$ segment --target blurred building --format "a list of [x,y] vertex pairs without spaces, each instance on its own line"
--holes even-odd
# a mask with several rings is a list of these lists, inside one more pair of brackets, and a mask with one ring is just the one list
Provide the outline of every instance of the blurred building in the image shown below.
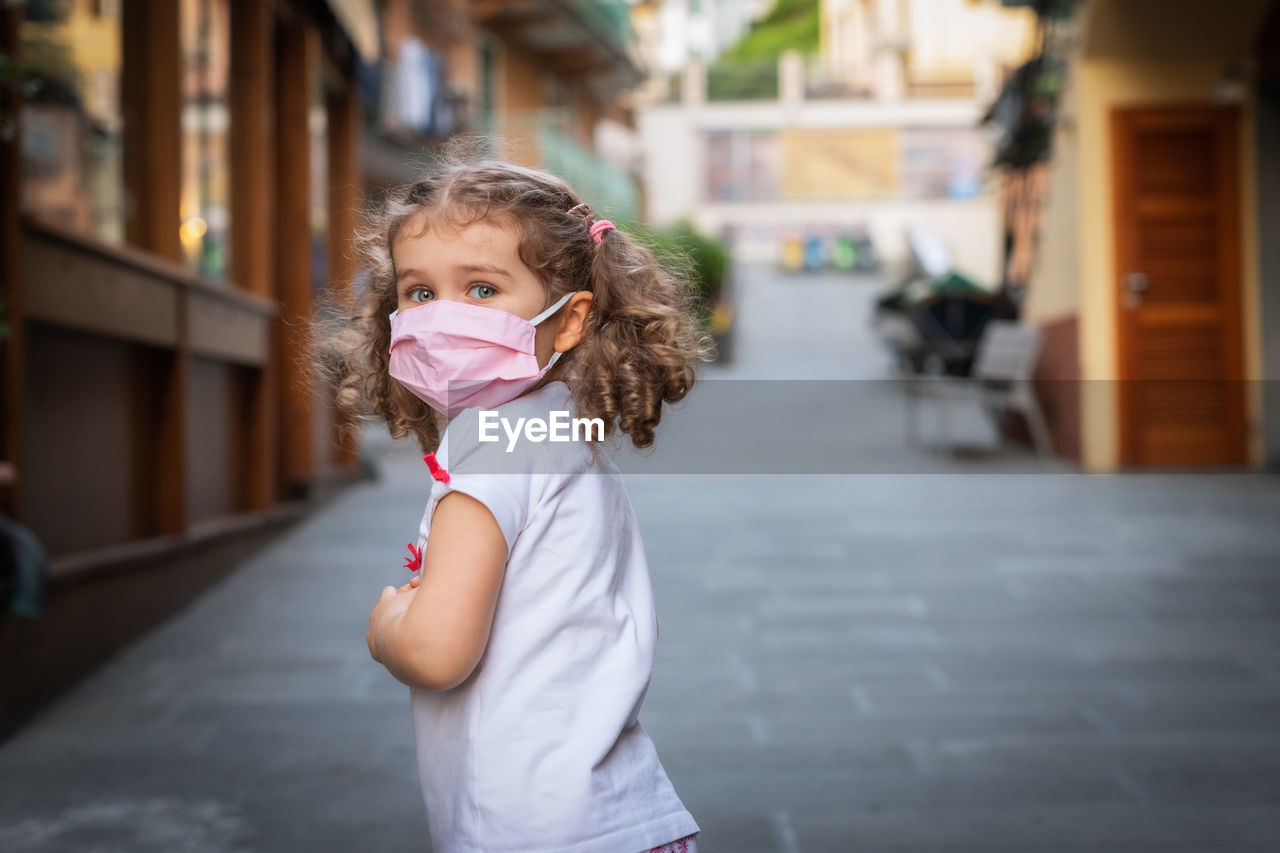
[[651,7],[660,19],[658,25],[664,37],[654,43],[654,51],[649,68],[662,73],[680,70],[693,58],[707,63],[715,60],[724,50],[738,41],[747,31],[751,22],[768,10],[774,0],[669,0],[662,2],[647,1],[639,5]]
[[468,78],[472,81],[478,127],[495,139],[496,152],[517,163],[548,169],[564,178],[600,214],[624,220],[639,216],[639,189],[635,170],[634,116],[624,95],[643,80],[627,6],[618,0],[545,0],[529,3],[477,2],[471,5],[474,23],[479,31],[479,51],[472,54]]
[[687,217],[709,232],[732,234],[739,257],[772,262],[783,241],[794,235],[825,235],[860,229],[867,232],[884,257],[904,257],[906,226],[922,222],[943,236],[960,269],[994,286],[999,271],[997,202],[982,182],[990,151],[978,121],[1005,74],[1031,53],[1035,18],[1029,10],[1003,9],[965,0],[825,0],[821,4],[821,48],[814,58],[785,53],[780,61],[761,65],[688,61],[679,90],[644,107],[639,123],[647,154],[644,170],[649,217],[658,224]]
[[1038,374],[1061,452],[1080,456],[1087,468],[1275,465],[1280,463],[1280,259],[1275,235],[1280,233],[1280,4],[1272,0],[1088,0],[1076,10],[1074,43],[1067,57],[1066,86],[1053,137],[1038,245],[1022,314],[1045,329],[1047,343]]
[[314,293],[353,274],[339,247],[350,237],[360,186],[356,60],[360,48],[376,52],[325,5],[215,0],[40,0],[17,5],[6,20],[6,40],[32,79],[19,117],[18,180],[5,184],[5,208],[18,213],[7,256],[19,258],[18,278],[7,286],[10,368],[5,424],[6,457],[18,463],[18,483],[7,497],[7,508],[38,534],[52,556],[81,555],[155,537],[192,537],[208,523],[261,511],[312,492],[318,481],[353,469],[353,447],[337,441],[332,421],[307,378],[303,355]]
[[[309,328],[324,296],[347,301],[361,285],[349,245],[363,207],[389,186],[413,179],[431,151],[458,133],[486,133],[495,153],[560,172],[599,209],[623,218],[639,209],[636,181],[626,162],[632,121],[620,95],[640,79],[625,7],[612,1],[546,0],[517,4],[469,0],[27,0],[0,5],[0,53],[16,57],[27,83],[0,87],[1,257],[4,307],[1,514],[31,530],[47,554],[47,601],[39,619],[0,614],[0,733],[21,713],[234,567],[236,555],[360,472],[359,449],[335,416],[331,389],[313,380],[308,358]],[[7,601],[29,579],[5,564],[0,587]]]
[[550,169],[568,180],[597,208],[627,219],[638,212],[634,120],[627,95],[642,79],[626,5],[614,0],[549,0],[518,4],[469,0],[383,0],[378,7],[383,60],[378,67],[362,69],[363,91],[369,112],[376,117],[366,128],[363,148],[367,187],[375,198],[389,187],[412,180],[437,146],[457,134],[483,137],[491,153],[526,165]]
[[25,83],[6,88],[2,246],[5,311],[3,457],[17,472],[3,492],[3,515],[31,530],[49,559],[44,567],[8,557],[0,581],[7,602],[40,570],[46,595],[39,615],[3,614],[0,727],[228,570],[226,555],[294,516],[329,483],[352,479],[358,470],[355,444],[340,437],[327,390],[311,380],[305,348],[315,295],[333,281],[340,290],[355,274],[344,251],[360,202],[358,56],[376,59],[376,23],[370,3],[251,0],[29,0],[0,10],[0,50],[16,59]]

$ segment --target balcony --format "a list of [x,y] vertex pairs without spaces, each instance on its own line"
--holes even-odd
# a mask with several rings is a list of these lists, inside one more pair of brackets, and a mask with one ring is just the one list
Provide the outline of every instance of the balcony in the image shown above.
[[475,20],[500,36],[522,46],[538,57],[550,71],[561,77],[583,78],[593,97],[600,102],[607,102],[643,81],[643,74],[632,50],[634,39],[625,3],[612,0],[473,0],[472,11]]

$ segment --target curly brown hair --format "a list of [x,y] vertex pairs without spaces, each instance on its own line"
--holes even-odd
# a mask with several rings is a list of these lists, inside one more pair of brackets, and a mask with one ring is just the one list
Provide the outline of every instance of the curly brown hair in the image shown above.
[[563,379],[569,384],[578,416],[603,420],[605,440],[623,432],[639,448],[651,447],[664,402],[674,403],[686,397],[695,382],[695,362],[709,359],[712,347],[695,319],[695,297],[687,266],[678,258],[658,257],[647,247],[621,230],[605,231],[598,245],[589,233],[591,211],[564,181],[549,173],[494,160],[482,160],[447,154],[420,180],[392,191],[355,236],[368,278],[355,310],[335,311],[315,340],[319,365],[337,386],[337,405],[353,419],[376,417],[385,421],[393,438],[415,437],[426,452],[439,445],[443,417],[389,375],[390,314],[397,306],[396,278],[392,258],[392,245],[412,227],[420,234],[438,222],[460,227],[483,219],[515,225],[520,259],[546,287],[548,307],[566,293],[585,290],[593,294],[581,341],[564,355],[544,381]]

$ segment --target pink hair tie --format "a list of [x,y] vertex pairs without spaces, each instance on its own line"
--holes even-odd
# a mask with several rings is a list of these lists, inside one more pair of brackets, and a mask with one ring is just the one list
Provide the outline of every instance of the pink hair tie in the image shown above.
[[616,230],[616,226],[609,220],[600,220],[591,225],[590,229],[590,233],[596,244],[600,244],[603,238],[603,232],[610,230]]

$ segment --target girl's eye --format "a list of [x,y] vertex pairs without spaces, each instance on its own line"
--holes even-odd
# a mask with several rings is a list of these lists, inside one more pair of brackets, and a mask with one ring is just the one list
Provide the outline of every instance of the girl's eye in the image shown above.
[[413,288],[408,294],[409,300],[419,303],[429,301],[434,298],[434,294],[429,290],[425,288]]
[[473,284],[469,290],[469,294],[478,299],[487,299],[496,294],[496,289],[487,284]]

